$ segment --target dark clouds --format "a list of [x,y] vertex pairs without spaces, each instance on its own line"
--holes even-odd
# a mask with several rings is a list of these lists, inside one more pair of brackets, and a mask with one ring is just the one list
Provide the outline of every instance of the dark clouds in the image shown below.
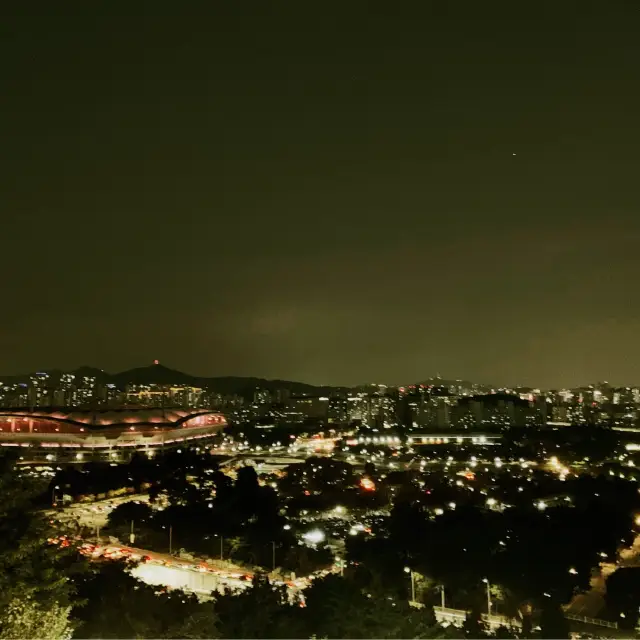
[[242,374],[341,383],[371,381],[405,382],[434,374],[544,386],[576,384],[602,378],[637,384],[640,348],[634,340],[640,307],[633,292],[640,270],[636,254],[640,229],[638,210],[638,11],[631,3],[603,1],[586,6],[569,3],[332,3],[314,6],[304,3],[149,4],[146,12],[122,4],[21,6],[3,20],[0,185],[3,213],[3,309],[0,322],[2,372],[91,364],[115,371],[159,358],[166,364],[204,375]]

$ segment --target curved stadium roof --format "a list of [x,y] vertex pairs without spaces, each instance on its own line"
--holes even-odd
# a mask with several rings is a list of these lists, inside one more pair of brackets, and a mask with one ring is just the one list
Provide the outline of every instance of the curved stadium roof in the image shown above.
[[213,415],[220,414],[220,411],[208,410],[194,410],[147,408],[139,409],[124,409],[97,411],[87,410],[67,410],[61,409],[28,411],[23,409],[19,410],[6,410],[0,409],[0,418],[21,418],[45,420],[92,428],[140,425],[148,425],[174,427],[200,415]]

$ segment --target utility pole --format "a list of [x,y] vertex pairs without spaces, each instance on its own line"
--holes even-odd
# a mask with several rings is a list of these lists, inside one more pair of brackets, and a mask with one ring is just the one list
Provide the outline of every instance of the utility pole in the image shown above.
[[444,609],[445,609],[445,596],[444,585],[440,585],[441,599],[441,608]]
[[276,567],[276,545],[275,541],[272,541],[272,560],[273,570],[275,573]]
[[491,614],[491,608],[492,604],[491,600],[490,583],[488,579],[484,578],[482,581],[486,584],[487,592],[487,612],[490,617]]
[[220,560],[222,561],[224,558],[224,552],[223,554],[224,548],[224,538],[221,534],[220,537]]
[[170,525],[169,530],[169,555],[172,555],[172,525]]
[[409,567],[405,567],[404,569],[405,573],[406,573],[410,574],[411,586],[411,602],[415,602],[415,578],[413,570]]
[[132,519],[131,523],[131,527],[129,539],[130,539],[130,544],[133,545],[135,541],[134,526],[134,522]]

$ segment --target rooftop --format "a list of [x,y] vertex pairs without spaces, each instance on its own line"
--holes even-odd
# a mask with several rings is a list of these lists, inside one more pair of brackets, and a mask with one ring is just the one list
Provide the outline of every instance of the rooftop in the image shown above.
[[154,408],[94,410],[59,409],[44,410],[40,408],[33,411],[22,409],[0,409],[0,419],[15,418],[49,420],[80,425],[98,426],[137,425],[147,424],[175,426],[201,415],[219,415],[218,411],[204,410],[190,410]]

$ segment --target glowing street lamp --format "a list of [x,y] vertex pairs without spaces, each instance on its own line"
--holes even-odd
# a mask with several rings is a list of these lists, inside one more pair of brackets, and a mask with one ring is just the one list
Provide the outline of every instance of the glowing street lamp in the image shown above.
[[302,537],[308,542],[314,544],[319,544],[325,540],[325,534],[318,529],[314,529],[305,533]]

